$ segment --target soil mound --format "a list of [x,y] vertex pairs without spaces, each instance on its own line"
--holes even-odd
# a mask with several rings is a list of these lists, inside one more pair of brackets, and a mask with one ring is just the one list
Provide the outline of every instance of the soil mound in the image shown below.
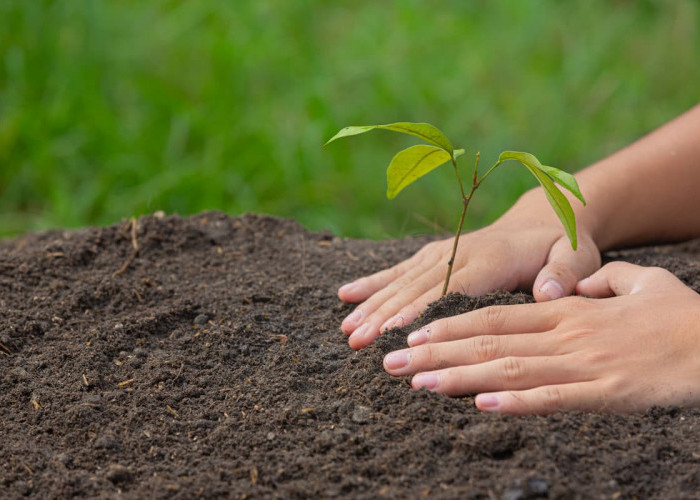
[[[389,377],[381,367],[382,354],[404,343],[408,328],[389,332],[370,348],[354,353],[337,327],[352,307],[339,303],[335,293],[341,283],[405,259],[426,241],[419,239],[378,242],[341,239],[326,233],[309,233],[294,221],[254,215],[231,218],[219,213],[207,213],[192,217],[143,217],[135,223],[70,232],[52,231],[0,242],[0,497],[66,498],[71,497],[177,498],[248,497],[299,498],[341,496],[356,498],[506,498],[647,497],[692,498],[700,489],[700,410],[657,408],[641,415],[617,416],[578,413],[522,418],[483,414],[474,409],[472,398],[453,399],[410,389],[406,380]],[[700,243],[610,253],[606,258],[666,267],[700,291]],[[423,319],[494,304],[532,301],[528,294],[499,293],[477,298],[452,295],[433,305]]]

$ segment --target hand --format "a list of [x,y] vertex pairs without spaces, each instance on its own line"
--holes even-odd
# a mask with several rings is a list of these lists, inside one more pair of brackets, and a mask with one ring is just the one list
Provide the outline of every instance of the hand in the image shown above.
[[514,414],[544,414],[564,409],[574,410],[628,412],[646,409],[654,405],[700,406],[700,296],[669,272],[659,268],[646,268],[615,261],[576,285],[577,293],[597,298],[572,297],[544,303],[490,307],[435,321],[408,336],[410,348],[390,353],[384,358],[384,367],[392,375],[413,375],[412,386],[450,395],[477,394],[476,404],[479,409]]
[[[498,221],[487,227],[461,237],[450,283],[449,290],[471,295],[480,295],[491,291],[533,287],[533,293],[537,301],[545,301],[571,294],[577,281],[591,274],[600,267],[600,253],[588,230],[579,223],[578,250],[573,251],[560,223],[551,211],[542,193],[535,190],[526,195]],[[403,326],[413,321],[426,306],[440,297],[453,242],[453,238],[428,244],[411,258],[391,268],[363,278],[340,288],[338,295],[342,301],[354,303],[363,302],[341,324],[342,331],[350,336],[349,345],[355,349],[360,349],[370,344],[381,332],[394,326]]]

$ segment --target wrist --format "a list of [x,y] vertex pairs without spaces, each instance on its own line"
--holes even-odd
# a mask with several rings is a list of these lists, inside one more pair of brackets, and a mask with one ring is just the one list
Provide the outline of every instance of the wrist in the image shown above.
[[[565,232],[563,226],[546,197],[544,191],[540,186],[530,190],[523,194],[506,215],[519,214],[526,214],[527,219],[539,224],[553,225]],[[580,240],[584,237],[591,239],[599,249],[607,243],[605,226],[602,222],[603,218],[597,213],[596,208],[589,203],[585,206],[576,198],[565,190],[562,191],[570,203],[575,216],[576,230]],[[586,192],[582,190],[587,201]]]

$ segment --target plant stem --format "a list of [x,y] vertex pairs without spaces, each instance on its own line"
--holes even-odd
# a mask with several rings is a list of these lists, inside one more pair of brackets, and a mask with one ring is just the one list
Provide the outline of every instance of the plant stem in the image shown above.
[[453,156],[452,160],[453,168],[457,179],[461,194],[463,200],[466,197],[462,181],[458,171],[457,165],[457,161]]
[[455,235],[452,252],[450,259],[448,262],[448,267],[442,292],[442,296],[446,295],[456,255],[458,244],[466,214],[469,203],[475,191],[478,187],[480,183],[478,179],[478,166],[480,155],[480,153],[477,153],[475,162],[472,186],[469,194],[465,194],[462,182],[458,172],[456,161],[453,157],[452,161],[454,169],[459,185],[462,197],[463,206],[457,230]]
[[478,183],[480,183],[484,181],[490,174],[490,173],[502,163],[503,162],[499,160],[484,174],[482,178],[478,180]]

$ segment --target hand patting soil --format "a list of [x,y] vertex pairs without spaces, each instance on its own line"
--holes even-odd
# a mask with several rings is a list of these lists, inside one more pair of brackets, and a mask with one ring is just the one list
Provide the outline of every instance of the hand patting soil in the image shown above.
[[[328,234],[310,234],[293,221],[251,215],[235,218],[209,212],[189,219],[144,217],[132,233],[130,224],[72,232],[53,231],[0,242],[0,497],[71,497],[188,498],[200,496],[301,498],[323,496],[376,497],[506,498],[639,497],[692,498],[700,488],[700,411],[665,407],[630,417],[567,412],[547,417],[507,417],[477,412],[471,398],[453,399],[410,389],[406,380],[389,377],[381,367],[383,353],[404,345],[409,328],[389,332],[374,345],[357,353],[350,349],[338,325],[353,307],[339,303],[335,292],[342,283],[405,259],[421,246],[424,240],[374,242],[338,239]],[[669,268],[694,289],[700,289],[700,244],[623,251],[609,257]],[[479,298],[450,295],[426,313],[423,320],[487,305],[531,301],[530,295],[502,293]]]

